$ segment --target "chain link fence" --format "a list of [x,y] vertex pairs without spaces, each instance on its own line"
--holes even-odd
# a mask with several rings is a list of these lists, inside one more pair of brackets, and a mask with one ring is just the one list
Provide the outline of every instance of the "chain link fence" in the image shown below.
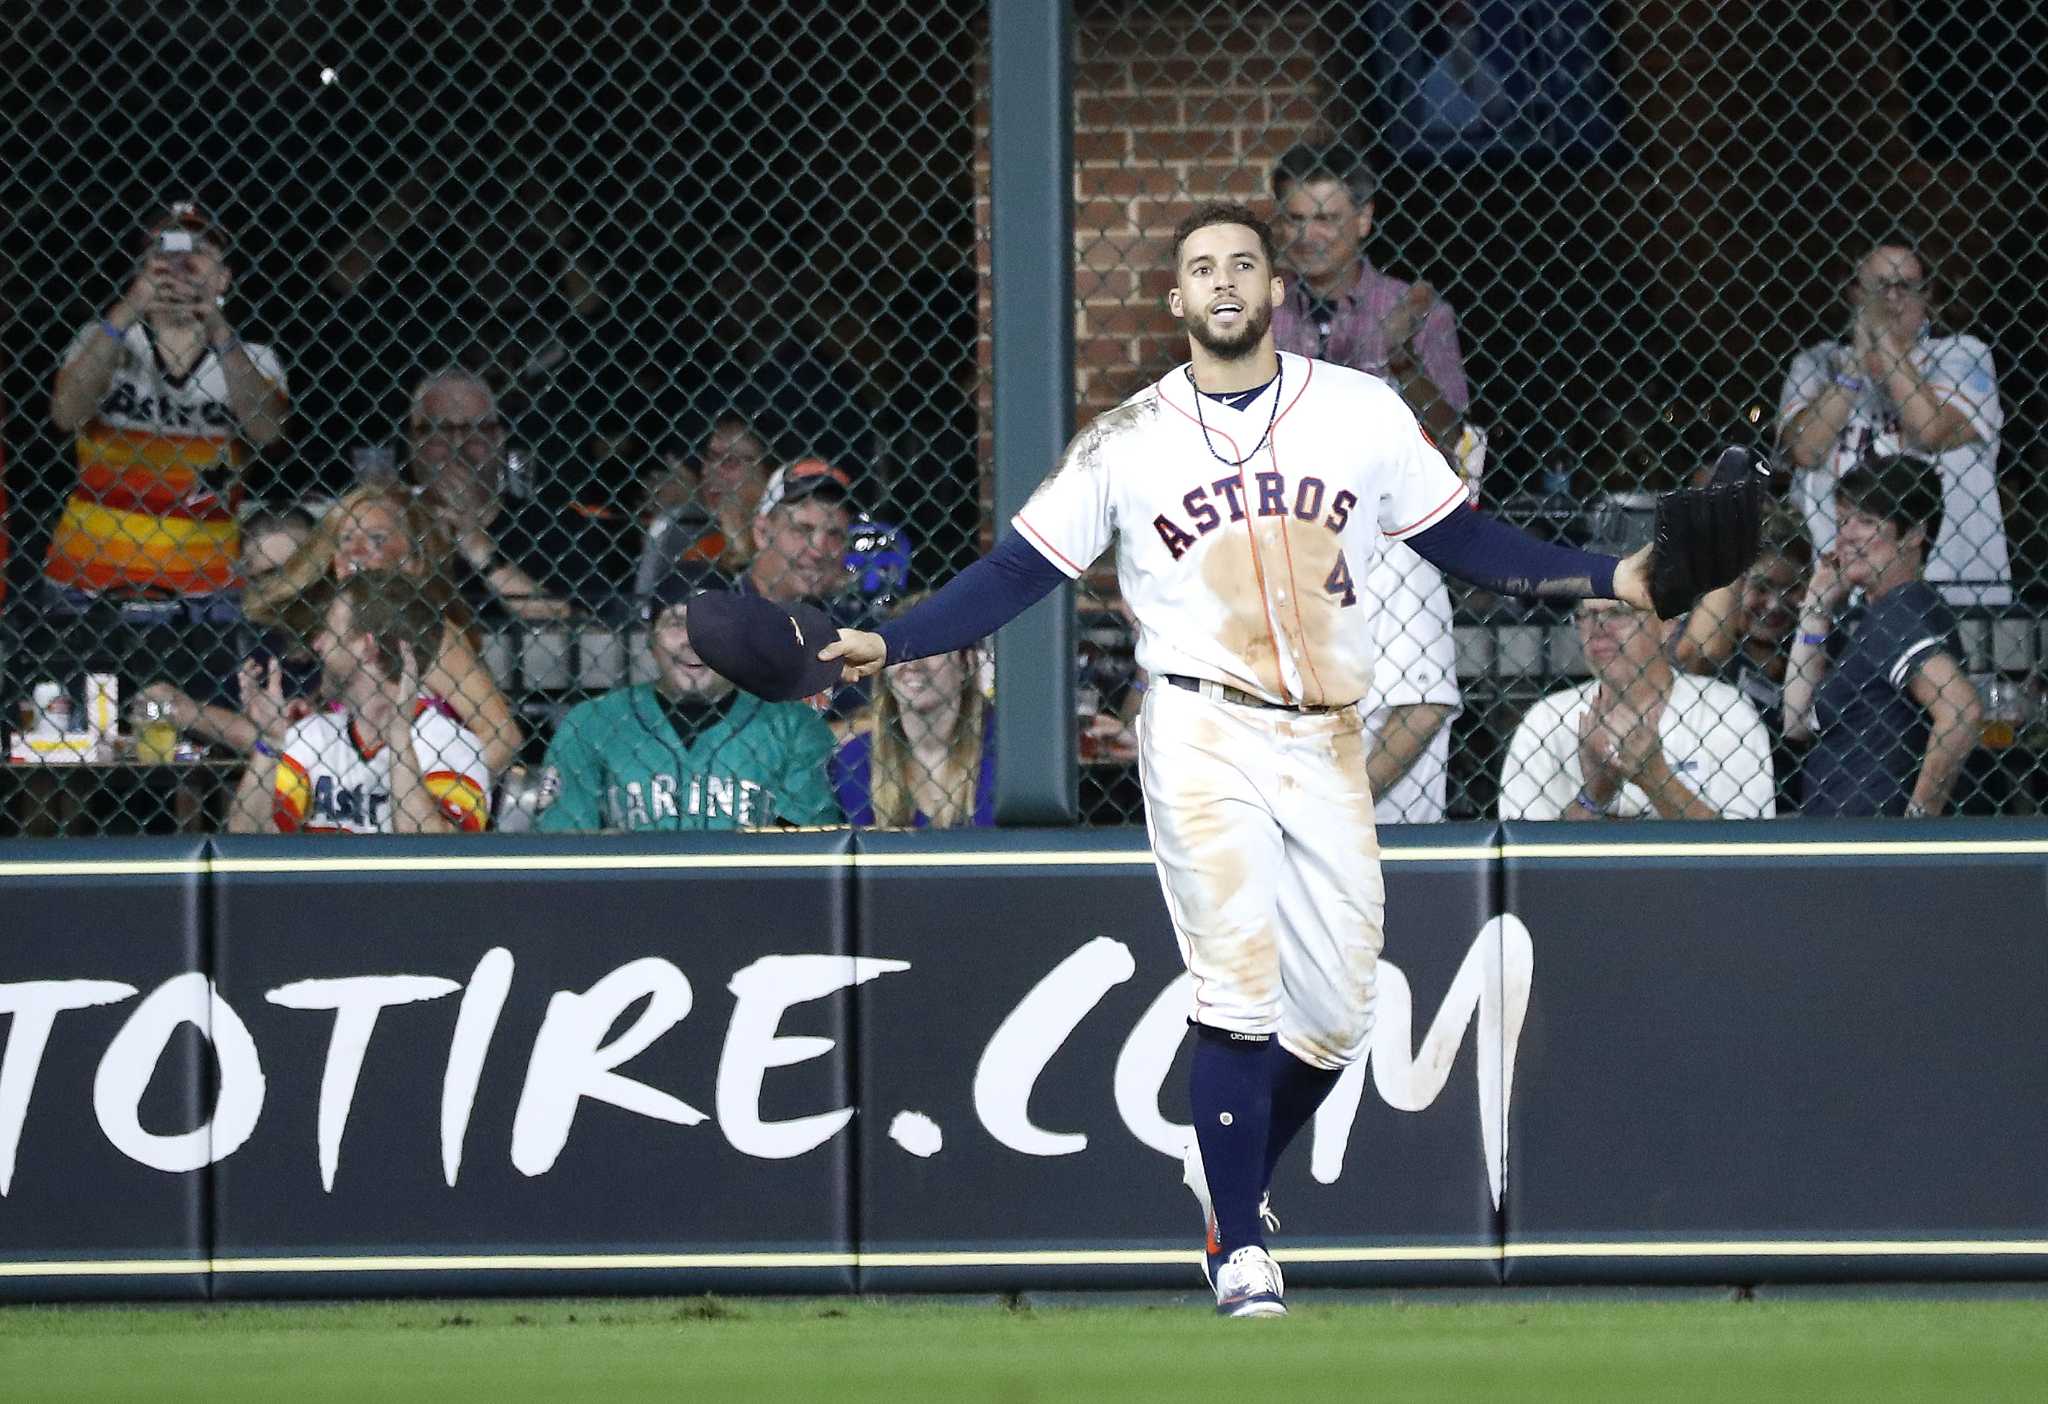
[[[989,820],[993,666],[978,652],[893,671],[880,686],[774,708],[717,696],[674,605],[709,585],[822,601],[841,623],[870,625],[947,580],[991,544],[987,13],[982,3],[587,7],[449,0],[326,8],[277,0],[243,7],[61,3],[9,22],[5,351],[7,834],[244,829],[638,829]],[[1619,551],[1642,539],[1652,500],[1737,444],[1769,457],[1780,502],[1758,567],[1676,629],[1597,605],[1579,612],[1476,594],[1393,547],[1363,587],[1382,660],[1369,706],[1383,819],[2037,810],[2048,781],[2042,687],[2040,272],[2044,6],[1973,2],[1724,7],[1525,0],[1320,4],[1080,0],[1074,34],[1076,420],[1082,425],[1185,359],[1167,312],[1173,225],[1199,200],[1243,199],[1271,217],[1290,296],[1275,315],[1281,344],[1395,381],[1483,507],[1542,535]],[[1143,688],[1111,558],[1083,582],[1075,666],[1084,822],[1138,821],[1133,720]]]

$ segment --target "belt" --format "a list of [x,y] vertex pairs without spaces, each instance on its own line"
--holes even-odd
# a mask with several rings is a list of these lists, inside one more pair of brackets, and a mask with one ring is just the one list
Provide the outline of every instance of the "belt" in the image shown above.
[[1308,713],[1317,713],[1343,710],[1351,704],[1314,705],[1273,702],[1246,691],[1217,681],[1176,674],[1164,674],[1164,681],[1175,686],[1201,694],[1211,699],[1257,708]]

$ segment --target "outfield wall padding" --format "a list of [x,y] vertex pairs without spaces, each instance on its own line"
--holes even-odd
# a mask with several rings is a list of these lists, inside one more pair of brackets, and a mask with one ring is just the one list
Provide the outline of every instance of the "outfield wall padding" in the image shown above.
[[[0,846],[0,1296],[23,1300],[500,1292],[1007,1290],[1055,1286],[1194,1287],[1200,1220],[1181,1179],[1188,991],[1142,834],[1077,831],[900,835],[832,832],[648,839],[38,841]],[[1386,833],[1387,942],[1372,1045],[1280,1170],[1276,1243],[1296,1285],[2024,1278],[2048,1276],[2047,1042],[2048,823],[1959,821],[1921,825],[1448,825]]]

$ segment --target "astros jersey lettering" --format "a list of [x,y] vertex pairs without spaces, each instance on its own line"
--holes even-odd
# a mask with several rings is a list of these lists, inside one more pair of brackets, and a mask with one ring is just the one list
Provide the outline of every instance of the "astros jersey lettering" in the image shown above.
[[[296,723],[287,734],[275,773],[274,822],[284,832],[375,834],[392,832],[391,755],[380,739],[365,733],[349,712],[321,711]],[[412,726],[414,749],[427,787],[445,817],[464,831],[480,831],[486,826],[490,778],[479,739],[434,702],[418,703]]]
[[[172,378],[164,370],[144,324],[126,332],[108,387],[93,418],[80,427],[76,440],[79,480],[52,535],[45,572],[53,582],[95,591],[129,589],[203,594],[235,584],[239,534],[226,483],[241,460],[238,426],[229,405],[226,373],[215,353],[206,350],[184,377]],[[268,346],[244,344],[259,373],[283,394],[286,378],[277,357]],[[81,331],[65,355],[68,362],[89,338],[106,335],[97,322]]]
[[1377,558],[1379,533],[1398,541],[1430,527],[1464,502],[1464,487],[1426,438],[1396,391],[1363,372],[1283,353],[1275,382],[1241,410],[1197,393],[1184,366],[1094,422],[1014,520],[1019,531],[1069,576],[1078,576],[1115,538],[1120,586],[1139,623],[1137,662],[1155,679],[1172,673],[1223,683],[1273,702],[1305,706],[1347,705],[1364,697],[1373,676],[1374,632],[1358,588]]

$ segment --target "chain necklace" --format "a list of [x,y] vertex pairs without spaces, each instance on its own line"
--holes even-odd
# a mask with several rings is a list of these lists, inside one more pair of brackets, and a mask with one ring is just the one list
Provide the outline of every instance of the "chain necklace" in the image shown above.
[[1215,449],[1203,418],[1202,401],[1205,397],[1194,380],[1192,364],[1186,367],[1186,375],[1193,390],[1198,423],[1201,429],[1206,447],[1217,461],[1238,470],[1257,455],[1265,445],[1275,424],[1284,386],[1284,362],[1276,361],[1276,374],[1273,381],[1273,402],[1268,422],[1259,439],[1244,457],[1234,460],[1225,457]]

